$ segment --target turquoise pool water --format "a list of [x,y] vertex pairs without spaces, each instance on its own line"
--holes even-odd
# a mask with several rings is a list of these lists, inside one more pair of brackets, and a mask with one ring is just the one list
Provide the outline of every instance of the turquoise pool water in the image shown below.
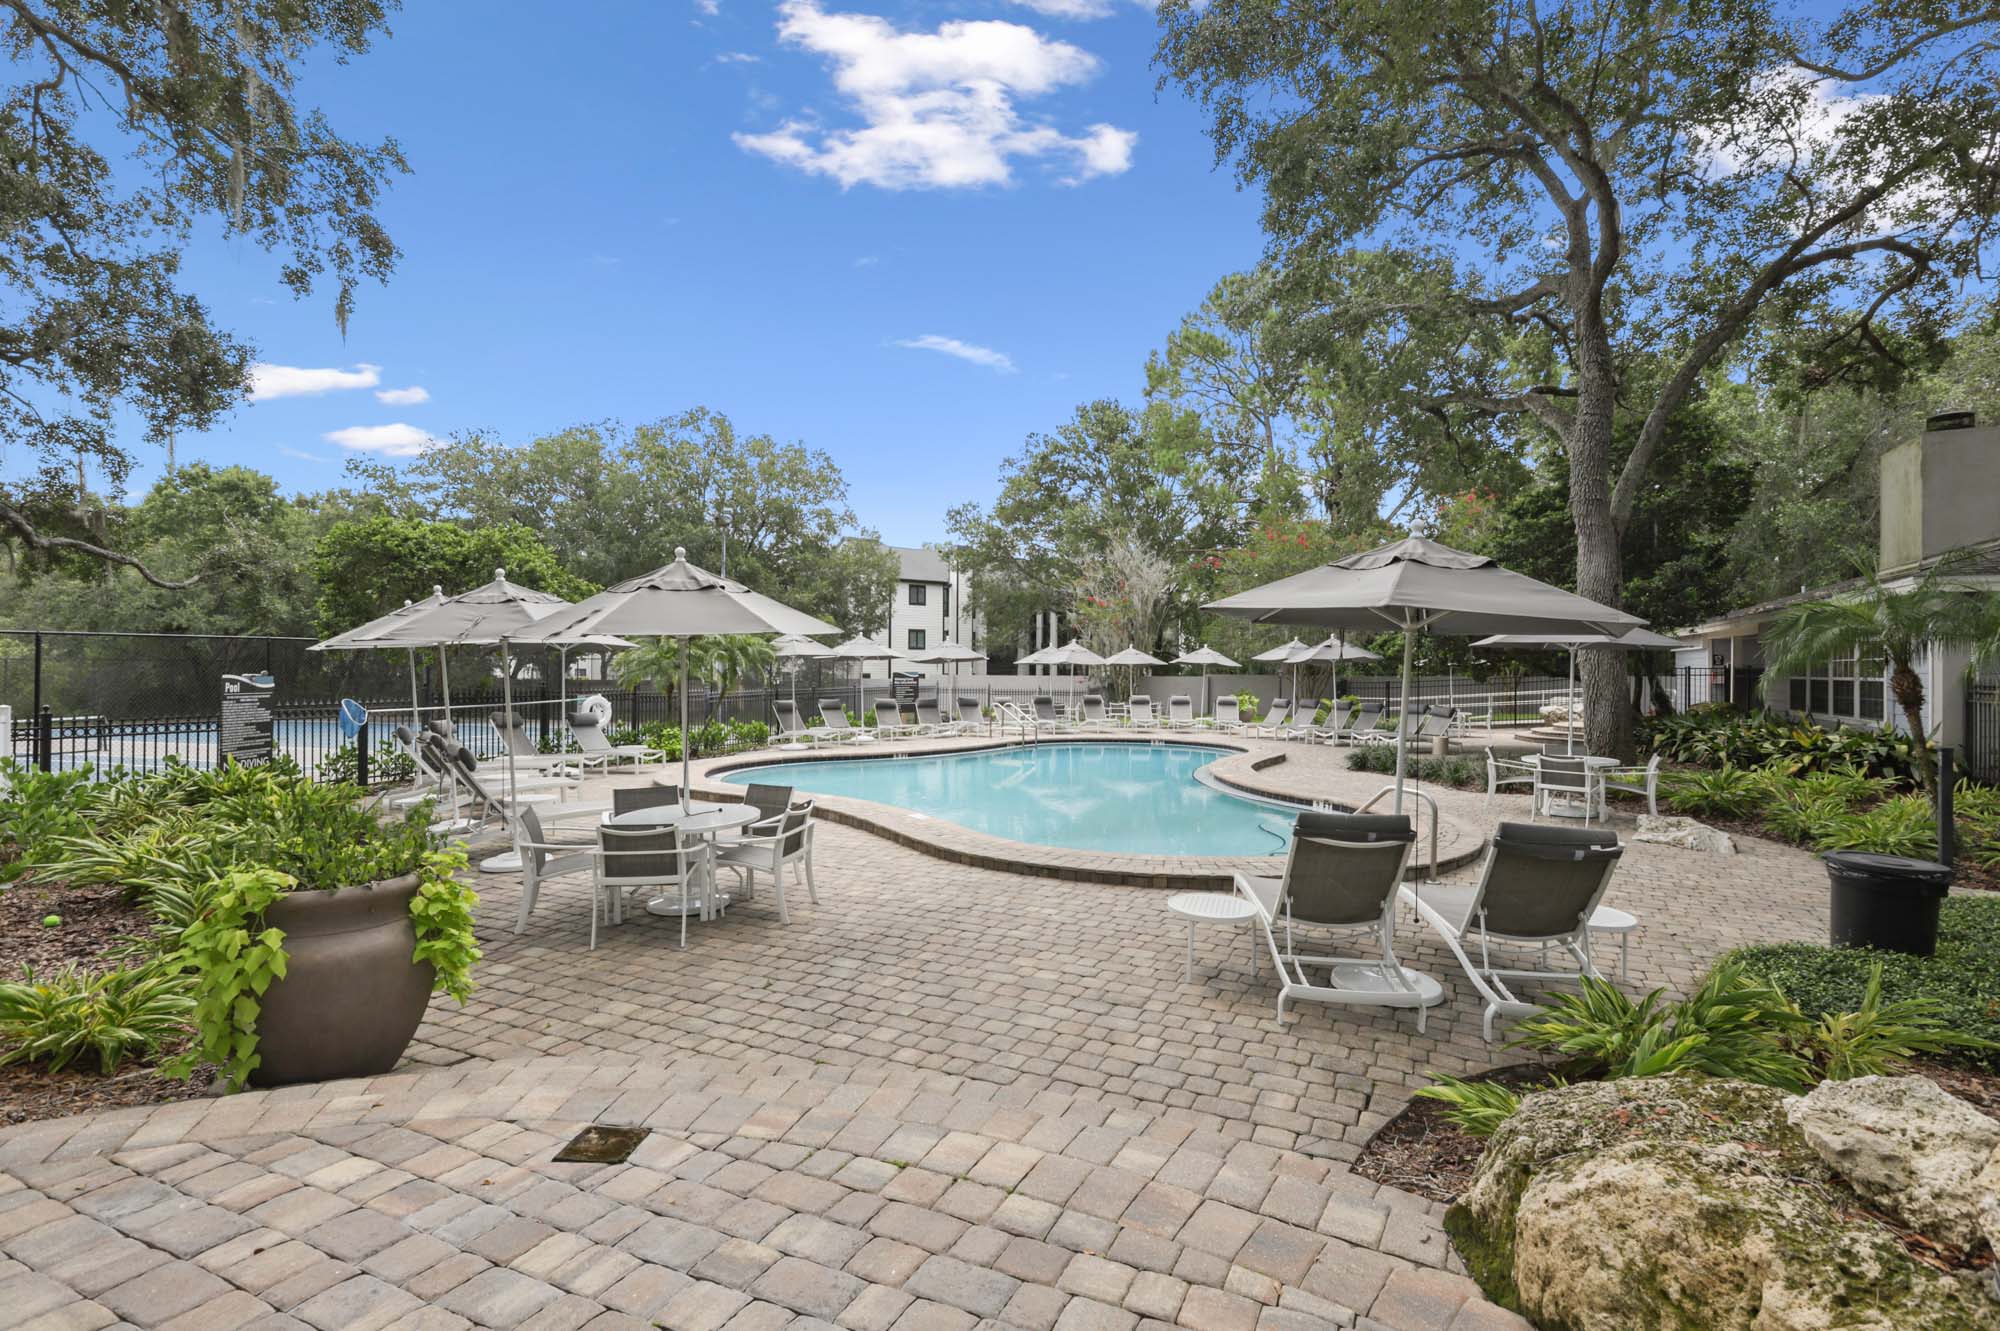
[[727,773],[727,782],[788,785],[803,793],[853,797],[900,807],[994,836],[1034,844],[1100,852],[1187,856],[1277,855],[1284,852],[1293,818],[1289,811],[1219,792],[1197,781],[1193,773],[1231,750],[1184,745],[1066,742],[936,756],[774,763]]

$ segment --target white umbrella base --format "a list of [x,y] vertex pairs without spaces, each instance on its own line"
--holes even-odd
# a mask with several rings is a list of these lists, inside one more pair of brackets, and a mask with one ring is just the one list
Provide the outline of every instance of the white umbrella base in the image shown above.
[[678,898],[663,898],[649,899],[644,906],[647,913],[657,916],[698,918],[702,915],[703,907],[699,900],[692,900],[684,906]]
[[1330,966],[1332,988],[1360,993],[1403,994],[1413,991],[1421,1005],[1427,1008],[1441,1004],[1444,996],[1441,982],[1429,975],[1406,967],[1401,968],[1403,983],[1398,983],[1384,963],[1342,962]]
[[504,873],[519,872],[522,867],[522,860],[518,851],[507,851],[484,859],[477,866],[479,873]]

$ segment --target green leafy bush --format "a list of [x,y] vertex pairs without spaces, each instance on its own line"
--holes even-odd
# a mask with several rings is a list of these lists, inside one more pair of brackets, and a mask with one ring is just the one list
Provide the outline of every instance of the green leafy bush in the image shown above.
[[[698,758],[742,751],[764,746],[769,740],[769,725],[760,721],[739,721],[725,722],[712,720],[689,730],[693,742],[688,757]],[[664,753],[669,761],[678,761],[681,756],[681,732],[677,726],[654,722],[638,728],[623,727],[610,731],[606,738],[613,744],[643,743]],[[816,715],[808,724],[819,724]],[[852,725],[854,720],[850,712],[848,719]]]
[[[1470,790],[1485,790],[1486,777],[1483,757],[1456,754],[1443,758],[1412,756],[1406,762],[1406,775],[1417,781]],[[1360,745],[1347,752],[1347,764],[1351,770],[1393,775],[1396,762],[1395,745]]]
[[1938,853],[1935,810],[1926,796],[1914,793],[1885,801],[1866,811],[1845,814],[1833,820],[1813,843],[1821,851],[1850,850],[1934,860]]
[[1490,1081],[1470,1082],[1449,1076],[1442,1076],[1433,1084],[1417,1089],[1415,1096],[1442,1101],[1449,1107],[1443,1111],[1444,1118],[1471,1136],[1482,1139],[1489,1137],[1518,1109],[1521,1095],[1505,1085]]
[[1918,744],[1888,726],[1878,728],[1844,727],[1834,730],[1771,713],[1741,713],[1719,705],[1696,708],[1682,714],[1642,717],[1637,730],[1639,741],[1671,761],[1709,766],[1759,767],[1773,762],[1792,775],[1851,768],[1903,788],[1916,784]]
[[22,1062],[44,1062],[57,1072],[86,1055],[95,1055],[99,1072],[109,1075],[131,1057],[146,1054],[184,1034],[194,1003],[187,978],[170,967],[154,964],[131,970],[116,970],[94,975],[73,965],[39,975],[25,965],[21,981],[0,985],[0,1065]]
[[[404,752],[377,747],[371,750],[369,766],[370,787],[408,783],[416,777],[415,760]],[[321,782],[351,784],[359,783],[359,756],[355,745],[349,744],[338,749],[319,763],[316,770],[316,778]]]
[[37,865],[46,862],[62,838],[81,834],[88,830],[87,814],[94,801],[92,769],[87,765],[70,771],[48,772],[8,759],[0,759],[0,777],[7,784],[7,794],[0,802],[0,844],[10,848],[13,858],[0,869],[0,880],[11,881]]
[[1765,797],[1765,786],[1756,772],[1726,762],[1714,769],[1663,774],[1660,784],[1662,797],[1675,812],[1700,817],[1718,817],[1740,818],[1752,812]]
[[[1862,1009],[1874,968],[1880,966],[1883,1002],[1928,998],[1939,1005],[1935,1013],[1951,1030],[1985,1041],[2000,1041],[2000,895],[1962,894],[1948,897],[1941,905],[1938,946],[1935,955],[1926,959],[1904,953],[1793,943],[1739,949],[1724,959],[1769,978],[1812,1020]],[[1960,1049],[1946,1056],[2000,1069],[2000,1058],[1993,1050]]]

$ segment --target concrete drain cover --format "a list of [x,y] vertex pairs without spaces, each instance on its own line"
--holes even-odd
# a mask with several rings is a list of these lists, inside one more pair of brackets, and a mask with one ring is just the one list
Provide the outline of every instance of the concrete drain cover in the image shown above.
[[624,1162],[650,1133],[649,1128],[594,1125],[579,1131],[553,1158],[554,1162],[611,1164]]

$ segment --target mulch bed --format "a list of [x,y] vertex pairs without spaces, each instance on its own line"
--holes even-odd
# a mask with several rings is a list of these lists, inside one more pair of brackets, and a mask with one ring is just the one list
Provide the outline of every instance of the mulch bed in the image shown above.
[[[99,973],[136,960],[125,956],[130,940],[148,934],[153,920],[143,908],[122,902],[117,886],[69,887],[60,883],[14,883],[0,893],[0,980],[20,981],[24,964],[43,974],[72,963],[85,970]],[[14,1064],[0,1068],[0,1125],[55,1118],[103,1109],[163,1103],[214,1094],[214,1068],[203,1066],[185,1081],[164,1077],[155,1065],[179,1051],[170,1048],[145,1061],[129,1061],[109,1077],[96,1072],[94,1056],[85,1055],[86,1064],[54,1072],[40,1064]],[[49,915],[60,916],[61,925],[49,928],[42,922]]]
[[[1375,1133],[1352,1168],[1363,1177],[1436,1201],[1453,1202],[1469,1187],[1485,1145],[1445,1119],[1445,1103],[1418,1097]],[[1934,1063],[1918,1063],[1912,1068],[1991,1117],[2000,1119],[2000,1072]],[[1523,1065],[1465,1079],[1471,1081],[1498,1081],[1517,1088],[1535,1085],[1549,1074],[1546,1069]]]

